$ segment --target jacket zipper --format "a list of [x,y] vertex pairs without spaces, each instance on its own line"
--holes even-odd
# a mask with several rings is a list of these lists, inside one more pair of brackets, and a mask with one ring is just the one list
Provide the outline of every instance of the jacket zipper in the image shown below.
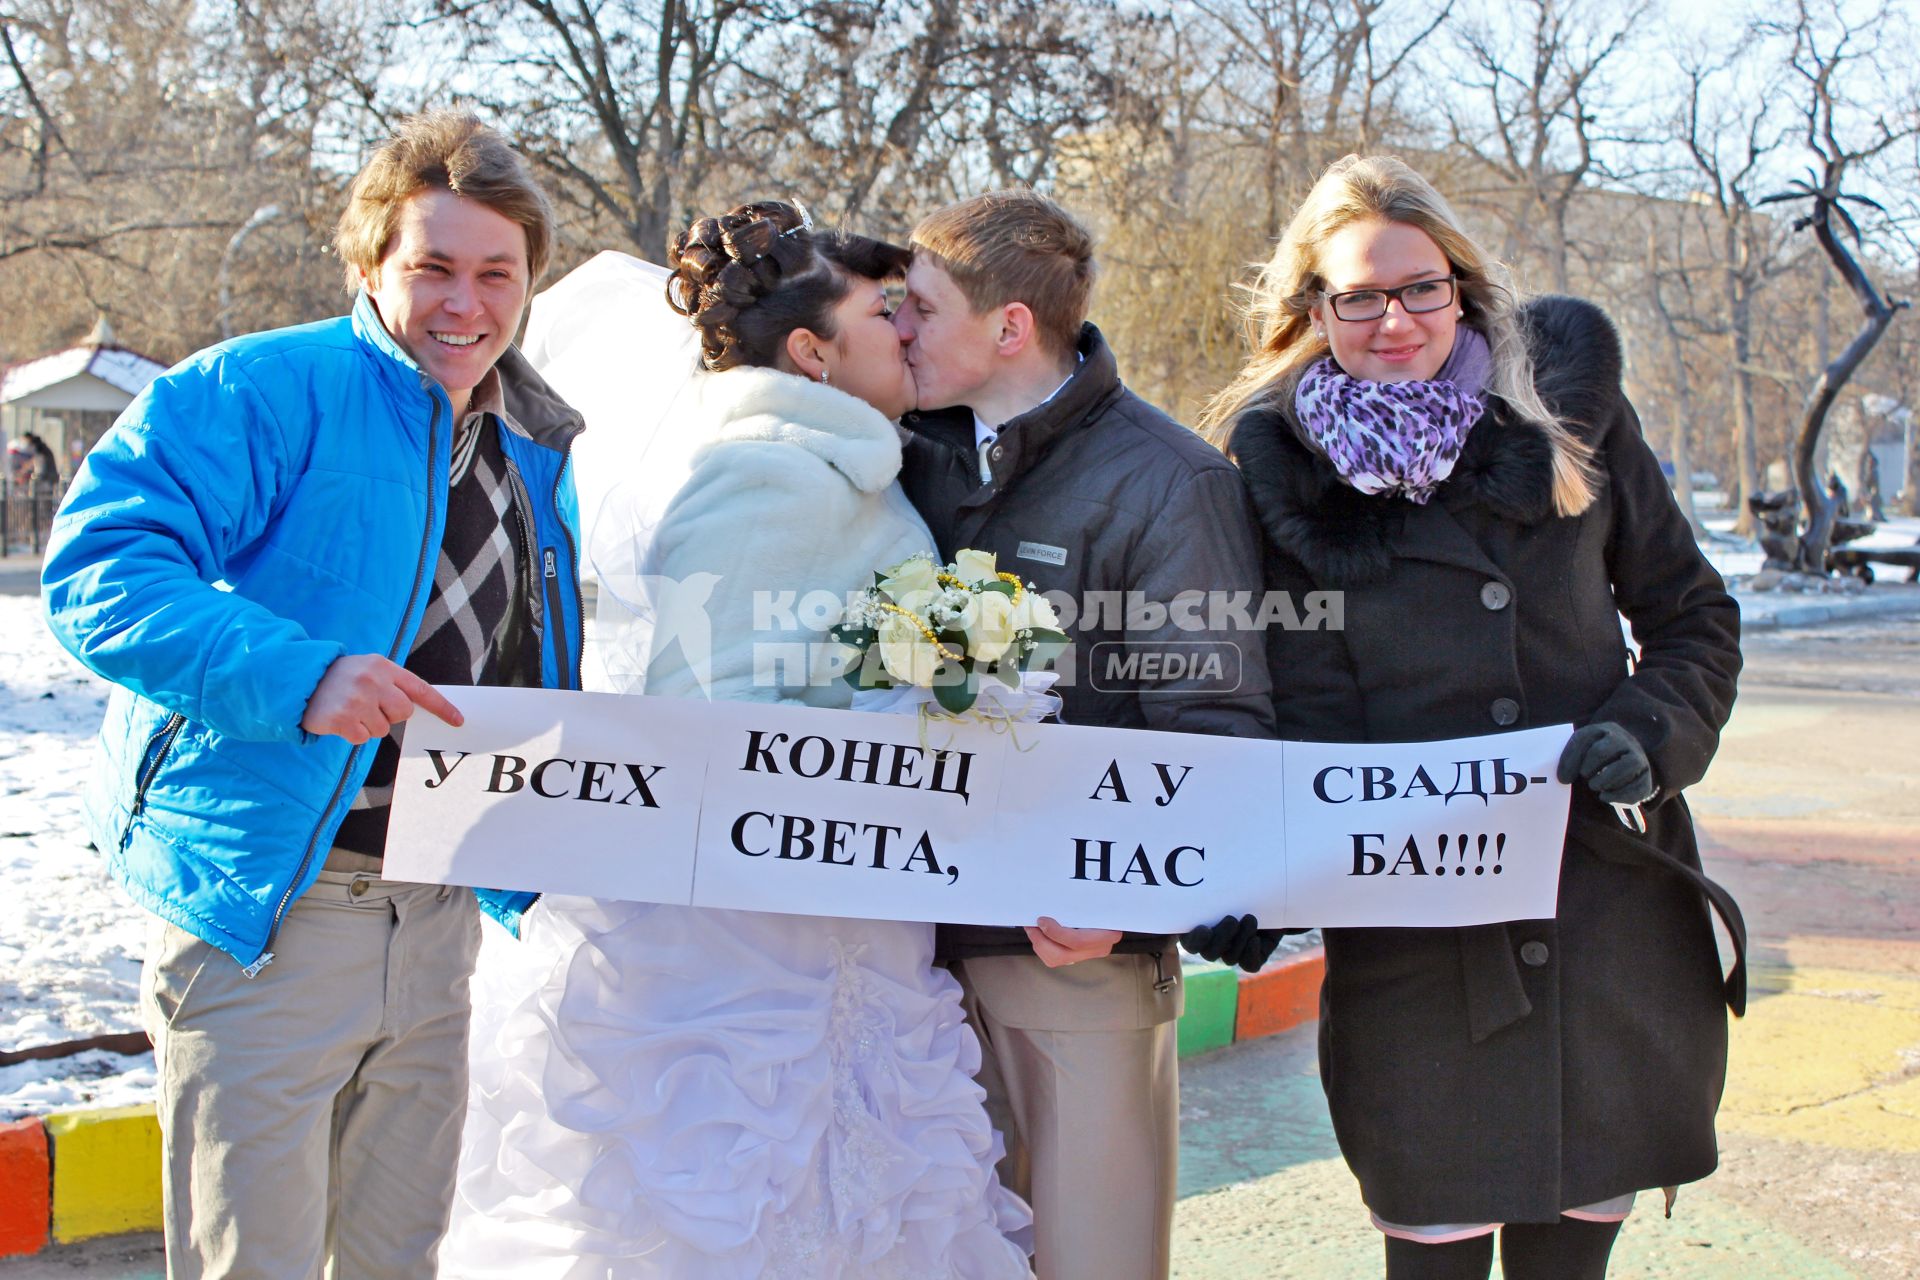
[[[354,763],[365,743],[352,750],[330,797],[313,831],[296,872],[275,909],[265,946],[259,959],[242,969],[245,976],[252,978],[273,959],[272,946],[292,896],[313,858],[316,845],[329,813],[339,800],[353,771]],[[427,515],[417,562],[414,584],[387,656],[390,661],[400,662],[399,650],[413,609],[419,597],[431,547],[430,535],[437,509],[436,492],[431,484],[431,467],[436,456],[440,401],[437,396],[430,396],[431,412],[428,443],[429,479]]]
[[569,675],[565,665],[570,662],[571,649],[568,643],[568,629],[561,613],[557,569],[557,553],[552,547],[542,547],[543,573],[548,612],[556,642],[555,649],[556,673],[564,679]]
[[132,822],[142,812],[147,792],[183,728],[186,718],[182,713],[171,713],[168,720],[149,742],[149,750],[154,750],[153,757],[143,770],[137,784],[129,815],[129,834]]
[[[566,645],[567,635],[564,614],[557,610],[557,598],[555,603],[562,644],[558,657],[565,656],[571,668],[565,674],[571,682],[566,687],[576,690],[582,688],[581,670],[584,640],[584,623],[575,629],[574,644],[570,647]],[[571,438],[562,452],[561,466],[557,470],[550,497],[552,509],[558,514],[560,506],[560,490],[571,463]],[[571,532],[562,520],[561,530],[573,568],[576,604],[579,600],[578,581],[578,552]],[[557,575],[549,560],[547,571],[552,596],[558,596]]]
[[544,645],[545,621],[544,593],[539,582],[540,574],[536,566],[541,548],[529,512],[532,505],[531,493],[519,468],[510,455],[505,460],[511,492],[510,504],[522,536],[522,581],[528,593],[526,605],[536,641]]

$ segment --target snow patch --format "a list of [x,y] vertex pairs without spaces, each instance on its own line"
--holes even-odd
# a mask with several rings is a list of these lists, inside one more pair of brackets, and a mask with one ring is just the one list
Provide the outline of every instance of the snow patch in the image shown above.
[[[136,1009],[147,917],[106,873],[104,860],[88,847],[80,801],[109,687],[66,654],[43,626],[37,597],[0,596],[0,882],[9,887],[9,903],[0,923],[0,1049],[18,1049],[141,1028]],[[151,1055],[131,1059],[96,1051],[79,1057],[0,1068],[0,1119],[76,1105],[120,1105],[150,1097],[153,1077]]]

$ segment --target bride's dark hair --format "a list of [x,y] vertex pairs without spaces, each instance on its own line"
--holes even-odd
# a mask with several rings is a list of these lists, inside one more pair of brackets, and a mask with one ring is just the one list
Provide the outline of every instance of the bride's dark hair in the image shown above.
[[773,367],[788,333],[803,327],[824,338],[834,337],[833,309],[845,298],[855,279],[886,280],[903,276],[912,259],[908,248],[845,232],[811,230],[800,208],[779,200],[740,205],[721,217],[704,217],[676,236],[670,249],[667,294],[670,305],[699,329],[704,367],[715,372],[740,366]]

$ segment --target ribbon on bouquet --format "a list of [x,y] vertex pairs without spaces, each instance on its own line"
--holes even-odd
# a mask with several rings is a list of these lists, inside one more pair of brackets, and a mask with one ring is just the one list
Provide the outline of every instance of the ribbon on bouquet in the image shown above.
[[940,721],[952,725],[971,723],[985,726],[991,732],[1008,735],[1016,750],[1024,752],[1031,748],[1021,746],[1015,727],[1021,724],[1037,724],[1059,715],[1063,700],[1051,691],[1060,676],[1054,671],[1023,671],[1018,688],[994,678],[982,681],[973,707],[960,714],[941,708],[933,689],[902,684],[886,689],[864,689],[854,692],[853,710],[886,714],[915,714],[919,723],[919,747],[943,752],[951,748],[952,735],[946,747],[928,748],[928,730],[933,722]]

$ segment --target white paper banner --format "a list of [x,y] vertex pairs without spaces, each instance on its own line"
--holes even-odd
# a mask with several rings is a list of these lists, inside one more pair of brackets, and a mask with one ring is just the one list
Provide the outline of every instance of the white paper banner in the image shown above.
[[1553,916],[1570,791],[1552,775],[1567,726],[1423,744],[1314,744],[1058,725],[1022,725],[1011,731],[904,716],[774,705],[515,689],[446,689],[467,720],[458,730],[424,714],[409,722],[397,775],[385,868],[396,879],[805,914],[1014,925],[1049,915],[1071,925],[1176,933],[1231,913],[1255,912],[1264,926],[1448,926]]

